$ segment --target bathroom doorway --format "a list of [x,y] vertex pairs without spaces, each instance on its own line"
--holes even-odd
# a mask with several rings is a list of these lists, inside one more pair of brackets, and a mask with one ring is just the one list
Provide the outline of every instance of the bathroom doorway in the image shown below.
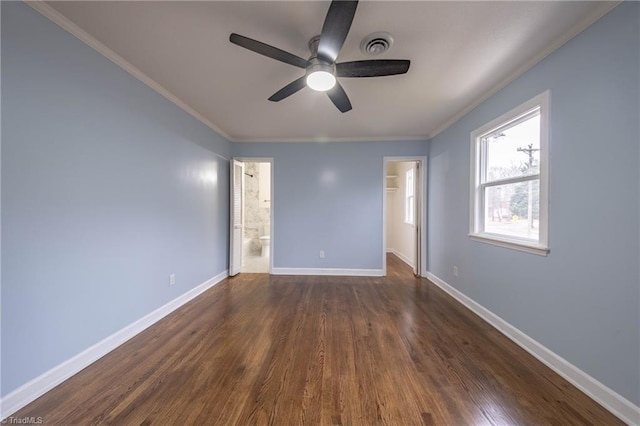
[[427,159],[423,157],[387,157],[384,161],[385,187],[384,192],[383,270],[386,276],[386,257],[388,253],[394,255],[412,268],[415,275],[422,276],[426,271],[426,240],[423,226],[426,222],[426,210],[424,188],[426,188],[426,174],[424,168]]
[[272,222],[272,192],[273,186],[272,159],[258,158],[236,158],[233,162],[235,170],[232,171],[232,195],[231,205],[232,215],[231,238],[230,275],[237,273],[270,273],[272,266],[272,243],[271,238]]

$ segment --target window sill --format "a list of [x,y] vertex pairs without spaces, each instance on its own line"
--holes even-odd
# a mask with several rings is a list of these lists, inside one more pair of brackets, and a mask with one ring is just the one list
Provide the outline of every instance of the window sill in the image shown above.
[[548,247],[543,246],[532,243],[530,244],[517,240],[511,239],[485,234],[469,234],[469,237],[474,241],[485,243],[501,247],[524,252],[542,256],[547,256],[549,252]]

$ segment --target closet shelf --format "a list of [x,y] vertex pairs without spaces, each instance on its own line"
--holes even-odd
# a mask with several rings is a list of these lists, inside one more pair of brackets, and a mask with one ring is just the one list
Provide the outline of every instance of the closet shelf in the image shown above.
[[390,192],[396,191],[398,189],[398,185],[394,179],[398,177],[397,175],[386,175],[387,182],[386,183],[386,190]]

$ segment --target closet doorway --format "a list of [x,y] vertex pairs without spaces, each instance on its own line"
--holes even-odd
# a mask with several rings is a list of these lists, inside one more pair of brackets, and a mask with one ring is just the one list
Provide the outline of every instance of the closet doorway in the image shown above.
[[426,273],[426,238],[423,226],[426,222],[425,187],[426,189],[425,157],[385,157],[384,162],[385,186],[384,193],[383,248],[383,269],[386,276],[386,259],[387,253],[391,253],[410,266],[413,270],[415,275],[421,276]]

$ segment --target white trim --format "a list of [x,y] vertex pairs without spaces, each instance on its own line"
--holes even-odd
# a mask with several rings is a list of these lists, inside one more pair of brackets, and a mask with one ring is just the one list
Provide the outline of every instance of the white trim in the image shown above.
[[135,336],[221,281],[228,277],[228,271],[224,271],[123,328],[69,359],[19,387],[0,400],[0,418],[4,419],[77,373]]
[[[420,267],[416,274],[423,276],[427,271],[426,267],[427,263],[427,195],[428,181],[427,156],[383,156],[383,183],[382,188],[383,196],[382,200],[383,222],[382,256],[383,262],[383,276],[387,276],[387,264],[386,260],[387,244],[387,193],[386,188],[387,168],[389,162],[418,162],[420,170],[414,173],[414,179],[418,178],[417,184],[417,193],[413,195],[417,198],[416,206],[419,207],[419,212],[414,219],[418,225],[418,231],[420,235],[420,257],[419,261]],[[409,265],[415,269],[415,265]]]
[[547,256],[550,250],[546,247],[531,243],[523,242],[516,240],[510,240],[501,236],[497,237],[490,237],[489,234],[469,234],[470,239],[477,242],[485,243],[501,247],[542,256]]
[[25,1],[24,2],[83,42],[88,45],[188,113],[231,142],[345,142],[349,141],[356,142],[387,141],[391,140],[402,141],[429,140],[441,133],[463,117],[476,107],[494,95],[579,34],[621,3],[621,1],[608,1],[553,42],[548,44],[543,50],[505,78],[447,120],[443,122],[433,131],[425,135],[410,135],[330,138],[326,137],[292,138],[235,138],[225,132],[152,79],[58,12],[43,1]]
[[415,267],[414,262],[408,257],[402,253],[397,250],[393,249],[388,249],[388,251],[397,257],[410,267],[413,268]]
[[[274,245],[274,196],[275,192],[274,165],[274,157],[234,157],[233,160],[239,161],[244,163],[247,162],[270,163],[270,185],[271,190],[270,199],[270,236],[269,245],[270,243],[269,252],[269,274],[273,274]],[[233,204],[233,199],[229,201]]]
[[[229,259],[228,270],[230,276],[234,276],[241,272],[243,261],[244,215],[245,170],[244,162],[239,161],[233,157],[230,162],[229,187]],[[236,174],[238,167],[240,170],[240,176],[236,178]],[[237,224],[238,212],[240,217],[240,225]],[[235,189],[239,185],[239,192]],[[236,208],[236,202],[238,202],[238,208]],[[237,231],[237,230],[239,230],[239,237]]]
[[531,181],[538,180],[540,179],[540,173],[515,177],[500,179],[492,180],[489,182],[481,183],[482,186],[486,188],[505,185],[514,184]]
[[283,138],[271,137],[259,138],[255,137],[241,138],[232,138],[231,141],[239,143],[278,143],[282,142],[287,143],[330,143],[353,142],[386,142],[390,141],[399,142],[426,141],[429,139],[427,135],[414,135],[410,136],[404,135],[392,135],[380,136],[367,135],[363,136],[341,137],[316,136],[293,138]]
[[426,135],[398,136],[389,135],[385,136],[363,136],[339,138],[318,137],[298,138],[236,138],[230,135],[150,77],[91,35],[42,0],[26,1],[25,3],[99,53],[114,63],[158,93],[229,141],[234,142],[245,142],[249,143],[256,142],[358,142],[387,141],[391,140],[398,141],[424,141],[428,139]]
[[324,276],[365,276],[376,277],[383,276],[383,270],[379,269],[352,269],[330,268],[283,268],[280,267],[272,269],[272,275],[298,275],[305,276],[309,275]]
[[[550,91],[547,90],[513,108],[470,133],[470,145],[469,202],[469,236],[475,241],[535,254],[546,256],[549,251],[548,247],[549,163],[549,127]],[[503,179],[486,183],[483,175],[486,171],[484,145],[481,141],[486,135],[519,120],[539,108],[540,124],[540,170],[538,175]],[[485,188],[496,185],[530,180],[539,179],[539,241],[529,242],[503,235],[495,235],[484,231],[484,192]]]
[[640,417],[640,408],[549,349],[504,320],[430,272],[426,276],[432,282],[478,316],[565,379],[620,419],[630,425],[638,424]]
[[383,173],[384,179],[383,177],[382,202],[382,269],[382,276],[387,276],[387,269],[386,254],[389,250],[387,247],[387,204],[387,177],[388,159],[384,156],[382,165]]
[[428,135],[427,139],[431,139],[443,132],[470,112],[478,106],[495,95],[501,90],[521,76],[540,62],[560,48],[619,5],[623,1],[606,1],[604,4],[553,42],[548,44],[544,49],[524,64],[464,108],[444,122],[432,132]]
[[[223,137],[228,140],[232,140],[231,136],[217,126],[168,90],[102,43],[43,1],[25,1],[25,3],[96,51],[123,69],[131,75],[158,93]],[[227,161],[229,159],[216,154]]]

